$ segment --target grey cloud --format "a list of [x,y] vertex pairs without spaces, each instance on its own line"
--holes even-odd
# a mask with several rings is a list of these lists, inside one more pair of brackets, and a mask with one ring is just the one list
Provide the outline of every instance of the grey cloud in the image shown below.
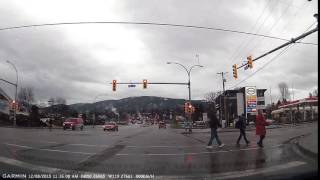
[[[109,93],[105,98],[118,98],[130,96],[149,95],[155,95],[176,98],[187,98],[187,88],[183,86],[152,86],[143,92],[139,86],[135,89],[129,89],[125,86],[119,86],[118,91],[114,94],[107,82],[115,78],[121,81],[138,81],[146,78],[151,81],[174,82],[183,82],[187,81],[187,75],[180,67],[166,64],[166,61],[177,61],[189,67],[193,64],[197,63],[195,55],[200,54],[200,63],[206,67],[199,69],[194,69],[192,73],[192,97],[196,99],[202,99],[205,93],[222,89],[221,77],[216,73],[222,71],[229,71],[227,85],[231,85],[239,81],[232,80],[232,72],[231,67],[233,63],[240,63],[248,54],[250,48],[259,42],[259,50],[263,52],[272,48],[281,42],[270,40],[263,41],[259,38],[251,38],[245,35],[196,29],[189,29],[174,27],[167,27],[136,25],[123,25],[127,29],[137,32],[138,39],[142,41],[144,48],[138,53],[144,53],[143,61],[127,64],[110,60],[107,65],[100,65],[95,57],[96,51],[111,51],[115,50],[113,46],[106,46],[98,42],[89,47],[83,44],[76,44],[68,40],[61,27],[49,27],[4,31],[0,32],[0,59],[9,59],[17,63],[21,76],[21,84],[35,86],[36,93],[41,101],[53,96],[62,96],[67,98],[68,102],[91,101],[98,93]],[[207,0],[195,1],[147,1],[117,1],[115,8],[121,20],[129,21],[171,23],[228,28],[238,30],[249,31],[267,1],[211,1]],[[272,86],[276,86],[278,82],[283,81],[287,82],[294,81],[296,89],[304,90],[314,87],[317,77],[317,50],[309,46],[298,45],[278,61],[274,62],[262,71],[241,85],[256,85],[263,89]],[[0,17],[0,27],[35,23],[33,17],[26,17],[23,12],[15,11],[16,7],[12,5],[5,9],[7,4],[3,3],[0,10],[4,16]],[[290,1],[278,2],[271,0],[271,4],[276,4],[275,8],[269,8],[267,13],[271,13],[271,20],[278,17],[287,7]],[[230,60],[231,56],[244,40],[252,40],[251,46],[244,50],[240,50],[237,57]],[[239,76],[243,78],[253,72],[261,65],[270,59],[265,57],[250,71],[239,71]],[[14,79],[14,74],[11,69],[0,67],[6,78]],[[301,60],[305,57],[306,53],[311,61],[307,64]],[[282,21],[288,21],[290,16],[284,16]],[[298,22],[304,26],[310,20]],[[317,35],[305,40],[317,40]],[[269,29],[269,25],[264,25],[263,31]],[[288,13],[293,13],[290,6]],[[261,52],[254,51],[255,56]],[[292,23],[292,27],[299,26]],[[303,78],[308,78],[307,82]]]

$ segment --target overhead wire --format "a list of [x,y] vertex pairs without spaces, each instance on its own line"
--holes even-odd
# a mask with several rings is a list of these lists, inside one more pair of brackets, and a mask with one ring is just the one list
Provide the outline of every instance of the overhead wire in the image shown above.
[[[263,34],[253,33],[242,31],[223,28],[214,27],[200,26],[193,25],[177,24],[166,23],[146,22],[140,22],[120,21],[84,21],[82,22],[67,22],[51,23],[37,24],[25,25],[8,27],[0,28],[0,31],[10,30],[17,29],[25,28],[38,27],[52,26],[69,25],[93,24],[116,24],[137,25],[148,25],[159,26],[180,27],[187,28],[202,29],[209,30],[226,32],[233,33],[248,35],[264,37],[288,42],[291,40],[279,37],[265,35]],[[307,43],[303,43],[301,44],[305,44]]]
[[[230,89],[234,88],[240,84],[247,80],[260,71],[268,65],[279,57],[286,52],[292,47],[297,44],[291,44],[286,47],[280,52],[269,61],[266,63],[264,65],[254,72],[239,82],[231,87]],[[309,26],[305,31],[304,33],[305,33],[311,29],[314,25],[317,22],[315,22]],[[304,40],[302,39],[298,40],[300,41]]]
[[[277,17],[277,20],[272,24],[270,29],[266,32],[269,32],[270,34],[271,31],[280,20],[282,17],[286,12],[292,4],[292,0],[290,4],[287,4],[287,6],[284,12],[283,11],[278,19]],[[252,42],[254,38],[252,36],[251,38],[247,43],[244,49],[242,50],[246,52],[246,54],[250,54],[248,53],[252,54],[253,51],[251,50],[249,50],[249,45],[251,45],[251,41]],[[263,26],[265,22],[262,22],[264,23],[260,25],[258,32],[260,32],[261,28],[263,27],[265,26]],[[275,10],[275,8],[277,4],[277,3],[273,6]],[[271,12],[268,17],[268,20],[270,15],[271,17]],[[260,41],[264,40],[263,39],[262,37]],[[252,46],[254,47],[257,45]],[[258,41],[259,43],[259,38]],[[277,2],[279,2],[278,0]]]
[[[273,24],[270,29],[269,29],[267,34],[270,35],[271,35],[272,30],[273,30],[280,21],[280,19],[284,16],[291,6],[293,6],[293,2],[292,0],[290,4],[286,4],[288,5],[284,11],[280,16]],[[248,52],[254,52],[254,50],[256,50],[262,43],[262,42],[266,39],[262,37],[259,42],[258,40],[257,43],[253,46],[252,47]]]
[[[272,0],[268,0],[267,4],[265,6],[259,16],[256,20],[254,24],[251,28],[250,32],[253,32],[258,23],[264,14],[268,7],[271,1]],[[243,48],[241,47],[245,44],[246,40],[245,38],[239,45],[238,47],[227,60],[234,60],[235,57],[234,56],[239,54],[239,51]],[[257,34],[257,31],[256,32]]]

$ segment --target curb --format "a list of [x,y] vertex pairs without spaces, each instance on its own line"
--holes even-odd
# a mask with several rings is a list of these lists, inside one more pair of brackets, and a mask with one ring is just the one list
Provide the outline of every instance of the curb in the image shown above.
[[318,158],[318,154],[309,150],[303,146],[299,144],[299,141],[300,139],[311,135],[310,133],[307,134],[302,135],[295,137],[291,138],[283,143],[285,144],[289,143],[295,145],[294,147],[295,151],[299,151],[297,152],[301,154],[301,155],[305,156],[314,160],[315,159],[317,160]]
[[[296,146],[297,144],[298,149],[306,155],[312,158],[314,158],[318,159],[318,153],[316,153],[306,148],[299,143],[301,143],[300,140],[301,138],[298,138],[297,141]],[[311,136],[311,134],[310,134],[306,136]],[[303,138],[307,137],[305,136],[303,137],[302,138]]]
[[311,157],[313,159],[318,159],[318,154],[311,151],[300,145],[299,143],[300,142],[296,143],[297,148],[303,153],[307,156]]

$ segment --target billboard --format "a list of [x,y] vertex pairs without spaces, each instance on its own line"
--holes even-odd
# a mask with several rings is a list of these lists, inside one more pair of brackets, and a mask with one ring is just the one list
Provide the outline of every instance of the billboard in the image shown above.
[[252,86],[250,87],[245,87],[246,106],[246,112],[249,113],[255,114],[257,110],[257,94],[256,87]]

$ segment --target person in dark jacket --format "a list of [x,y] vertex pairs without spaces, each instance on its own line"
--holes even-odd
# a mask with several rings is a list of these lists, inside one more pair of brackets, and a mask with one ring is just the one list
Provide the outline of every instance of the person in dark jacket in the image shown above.
[[207,149],[208,148],[212,148],[212,143],[214,139],[215,138],[219,146],[219,147],[223,147],[224,145],[220,140],[217,133],[217,130],[220,126],[221,128],[221,125],[217,117],[216,116],[216,112],[215,107],[216,106],[212,105],[208,108],[210,108],[208,114],[209,121],[209,125],[211,130],[211,137],[208,143]]
[[243,137],[247,145],[251,142],[247,140],[245,129],[246,129],[246,119],[244,114],[243,113],[240,117],[239,115],[239,119],[236,124],[237,128],[240,130],[240,134],[237,141],[237,145],[241,145],[239,143],[243,135]]

